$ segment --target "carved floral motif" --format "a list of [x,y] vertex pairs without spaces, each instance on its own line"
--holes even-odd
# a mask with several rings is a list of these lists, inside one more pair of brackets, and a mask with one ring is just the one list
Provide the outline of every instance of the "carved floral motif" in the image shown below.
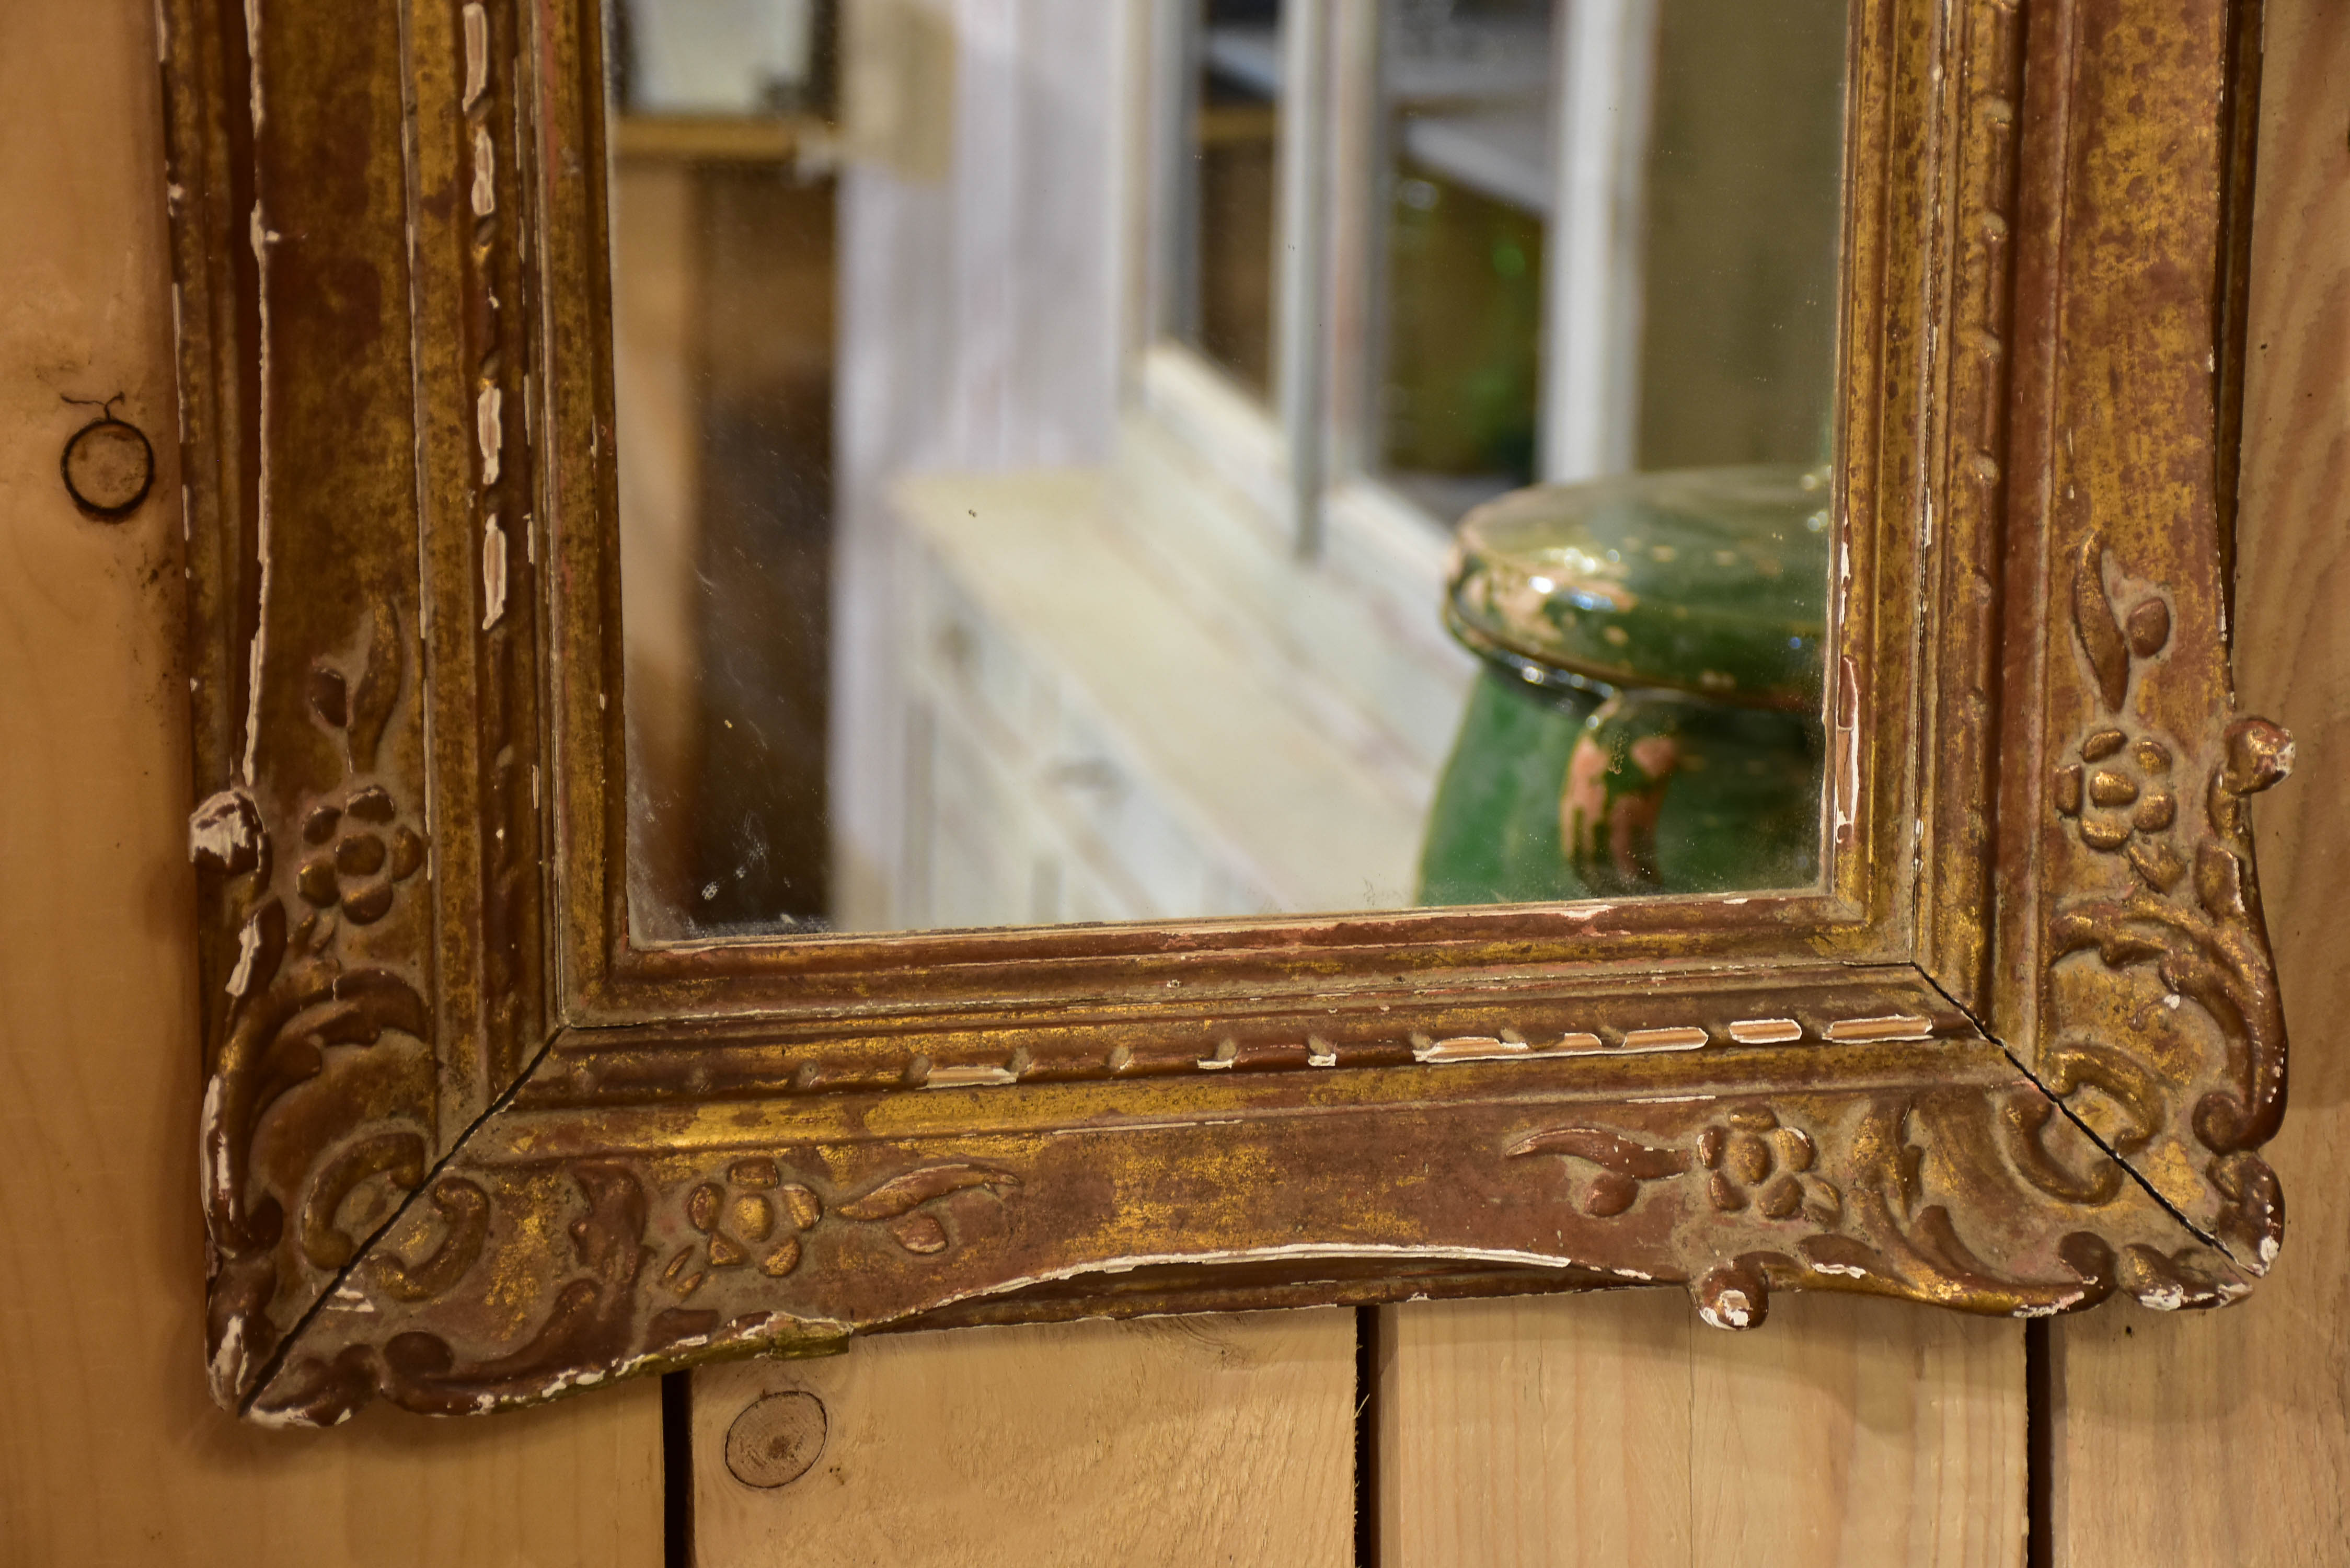
[[[688,1356],[724,1346],[837,1338],[837,1331],[765,1308],[733,1314],[706,1304],[715,1282],[732,1272],[779,1281],[798,1270],[813,1235],[826,1228],[883,1231],[897,1248],[918,1258],[933,1258],[951,1249],[951,1200],[968,1192],[1000,1194],[1023,1185],[1015,1174],[992,1166],[954,1160],[915,1166],[828,1203],[813,1183],[793,1179],[774,1158],[751,1155],[675,1191],[675,1210],[692,1238],[655,1272],[658,1203],[642,1171],[622,1159],[579,1160],[564,1168],[578,1205],[567,1227],[574,1265],[519,1345],[468,1354],[443,1331],[407,1328],[380,1344],[361,1340],[289,1369],[271,1389],[256,1418],[280,1424],[333,1424],[380,1393],[410,1409],[453,1415],[545,1397],[656,1357]],[[448,1176],[432,1187],[446,1234],[428,1256],[411,1264],[380,1251],[362,1283],[409,1303],[452,1292],[482,1254],[491,1204],[479,1184]],[[369,1316],[367,1289],[345,1292],[343,1302]]]
[[681,1299],[691,1297],[712,1272],[751,1265],[769,1278],[784,1278],[799,1267],[805,1236],[830,1220],[851,1225],[879,1225],[905,1251],[925,1257],[946,1251],[952,1241],[940,1212],[943,1199],[977,1188],[997,1193],[1021,1184],[1012,1173],[963,1161],[925,1166],[889,1179],[828,1210],[814,1189],[802,1182],[784,1180],[775,1160],[760,1156],[734,1161],[722,1179],[699,1182],[684,1197],[687,1221],[702,1240],[675,1251],[661,1273],[662,1282]]
[[1817,1225],[1833,1228],[1841,1218],[1842,1199],[1836,1188],[1813,1172],[1817,1152],[1809,1134],[1783,1123],[1769,1105],[1735,1107],[1719,1123],[1703,1127],[1689,1147],[1654,1147],[1609,1129],[1588,1126],[1565,1127],[1528,1135],[1504,1151],[1512,1158],[1547,1153],[1571,1158],[1599,1168],[1579,1206],[1594,1218],[1611,1218],[1631,1210],[1645,1184],[1702,1173],[1710,1206],[1721,1214],[1749,1210],[1773,1222],[1808,1216]]
[[[2170,1007],[2190,1002],[2210,1020],[2224,1050],[2214,1075],[2222,1085],[2200,1095],[2188,1120],[2208,1156],[2203,1173],[2220,1199],[2218,1236],[2255,1273],[2272,1262],[2282,1238],[2282,1204],[2272,1172],[2250,1151],[2275,1135],[2285,1104],[2285,1043],[2282,1012],[2258,902],[2247,799],[2284,779],[2293,763],[2292,739],[2280,726],[2255,717],[2229,723],[2201,780],[2202,823],[2180,815],[2172,781],[2189,748],[2139,722],[2130,701],[2137,684],[2168,650],[2173,616],[2160,594],[2148,590],[2116,603],[2103,538],[2092,535],[2075,556],[2072,598],[2073,627],[2100,705],[2077,752],[2054,776],[2054,806],[2091,852],[2122,857],[2132,875],[2125,891],[2072,899],[2059,906],[2050,928],[2050,1007],[2057,1021],[2041,1066],[2051,1091],[2062,1096],[2094,1085],[2122,1106],[2128,1119],[2112,1142],[2125,1158],[2171,1122],[2164,1087],[2119,1041],[2097,1038],[2099,1021],[2066,1023],[2052,967],[2068,955],[2091,951],[2108,971],[2150,969],[2165,987]],[[2083,1185],[2077,1179],[2039,1185],[2058,1196],[2073,1196]]]
[[1764,1219],[1785,1221],[1802,1214],[1822,1228],[1833,1229],[1841,1221],[1842,1203],[1838,1189],[1812,1173],[1817,1154],[1812,1138],[1801,1129],[1784,1125],[1768,1105],[1731,1110],[1723,1124],[1708,1127],[1699,1137],[1699,1163],[1709,1172],[1708,1194],[1712,1206],[1721,1212],[1737,1212],[1751,1206]]
[[724,1182],[706,1181],[692,1188],[684,1203],[691,1227],[706,1240],[676,1251],[662,1272],[663,1281],[681,1297],[691,1296],[709,1272],[756,1262],[759,1272],[780,1279],[795,1269],[803,1253],[799,1235],[820,1222],[824,1208],[813,1190],[800,1182],[783,1183],[775,1160],[758,1157],[734,1162]]
[[[2042,1251],[2062,1275],[2023,1278],[1989,1261],[1962,1236],[1951,1207],[1964,1196],[1970,1210],[1985,1209],[1986,1192],[1936,1194],[1932,1171],[1979,1173],[1999,1168],[2002,1144],[1985,1103],[1978,1096],[1904,1095],[1880,1097],[1808,1132],[1765,1106],[1740,1106],[1696,1131],[1688,1147],[1656,1147],[1610,1128],[1583,1124],[1536,1132],[1508,1145],[1504,1156],[1555,1155],[1600,1168],[1578,1206],[1596,1219],[1628,1216],[1643,1188],[1703,1173],[1706,1207],[1713,1215],[1699,1244],[1722,1260],[1693,1273],[1689,1284],[1703,1319],[1716,1327],[1747,1328],[1763,1321],[1773,1288],[1843,1289],[1929,1300],[1974,1312],[2035,1317],[2095,1303],[2118,1289],[2156,1308],[2220,1305],[2242,1294],[2243,1284],[2189,1247],[2170,1254],[2138,1241],[2116,1245],[2088,1227],[2053,1235]],[[1687,1200],[1670,1220],[1687,1224],[1699,1211]],[[2010,1236],[1993,1255],[2016,1250]]]
[[[304,840],[318,852],[296,873],[298,919],[273,884],[275,846],[263,815],[247,791],[233,788],[203,803],[191,819],[191,856],[203,871],[248,879],[238,959],[227,981],[228,1010],[208,1085],[202,1131],[210,1283],[208,1341],[215,1397],[234,1405],[276,1347],[278,1331],[269,1309],[282,1284],[278,1255],[287,1225],[280,1196],[256,1188],[252,1170],[255,1145],[272,1109],[327,1070],[329,1051],[374,1047],[389,1033],[431,1044],[431,1013],[420,989],[399,970],[348,961],[340,941],[343,924],[371,925],[390,911],[398,888],[422,864],[423,844],[375,771],[381,741],[402,687],[402,643],[393,610],[379,607],[369,647],[352,672],[326,659],[315,662],[307,692],[313,718],[339,740],[343,775],[303,808]],[[312,1267],[329,1271],[349,1262],[357,1242],[338,1227],[338,1210],[362,1181],[382,1177],[402,1195],[422,1179],[426,1143],[419,1131],[398,1127],[364,1137],[326,1159],[313,1176],[293,1237]]]

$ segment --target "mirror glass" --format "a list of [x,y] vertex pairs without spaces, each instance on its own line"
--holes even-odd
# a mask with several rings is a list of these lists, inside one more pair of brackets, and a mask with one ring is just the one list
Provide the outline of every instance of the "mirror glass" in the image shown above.
[[1822,655],[1832,545],[1846,0],[1404,0],[1343,7],[1286,0],[605,0],[612,320],[627,688],[630,936],[641,943],[818,932],[1268,915],[1809,887],[1822,872]]

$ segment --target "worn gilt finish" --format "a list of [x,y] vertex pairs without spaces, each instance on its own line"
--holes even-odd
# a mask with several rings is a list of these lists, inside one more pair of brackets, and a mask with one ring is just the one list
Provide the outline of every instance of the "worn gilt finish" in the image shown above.
[[203,1110],[213,1378],[222,1402],[265,1422],[334,1423],[379,1396],[421,1411],[484,1411],[718,1355],[820,1351],[886,1327],[1654,1283],[1686,1287],[1709,1322],[1745,1327],[1784,1289],[1859,1290],[1981,1313],[2041,1315],[2125,1294],[2158,1308],[2231,1301],[2275,1256],[2282,1199],[2257,1152],[2282,1114],[2284,1046],[2251,865],[2245,803],[2289,764],[2282,732],[2230,711],[2222,582],[2250,51],[2230,0],[1859,0],[1855,33],[1825,887],[1814,893],[1296,919],[640,948],[628,940],[598,28],[584,0],[411,0],[357,12],[264,0],[167,0],[165,37],[191,550],[210,1084]]

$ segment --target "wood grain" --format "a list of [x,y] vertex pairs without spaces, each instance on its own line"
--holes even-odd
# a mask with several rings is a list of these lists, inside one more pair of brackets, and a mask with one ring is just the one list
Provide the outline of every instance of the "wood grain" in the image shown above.
[[2350,85],[2350,11],[2330,0],[2270,0],[2255,204],[2235,666],[2242,707],[2285,723],[2298,741],[2297,775],[2256,809],[2261,868],[2293,1042],[2291,1107],[2282,1137],[2265,1151],[2287,1193],[2288,1237],[2276,1272],[2244,1304],[2223,1313],[2164,1317],[2114,1308],[2055,1325],[2054,1563],[2070,1568],[2167,1562],[2331,1565],[2350,1558],[2350,1200],[2340,1174],[2350,1137],[2350,1060],[2339,1045],[2338,1020],[2350,1003],[2350,952],[2338,907],[2350,867],[2350,536],[2342,511],[2350,466],[2350,165],[2343,116]]
[[1678,1565],[1736,1561],[1756,1563],[2013,1565],[2022,1563],[2025,1502],[2022,1335],[2017,1325],[1862,1299],[1810,1296],[1774,1301],[1767,1326],[1739,1335],[1704,1327],[1678,1291],[1406,1306],[1383,1313],[1378,1448],[1379,1559],[1385,1568],[1565,1568],[1565,1564]]
[[[237,1425],[211,1404],[202,1375],[202,1256],[195,1193],[198,1074],[192,892],[183,843],[190,793],[169,288],[153,13],[142,0],[50,6],[0,3],[0,1562],[15,1564],[548,1564],[657,1563],[660,1540],[658,1397],[650,1386],[489,1424],[372,1417],[340,1434],[283,1438]],[[119,525],[84,519],[61,488],[58,452],[95,410],[66,402],[121,395],[116,410],[148,432],[160,460],[151,499]]]
[[[1355,1314],[1338,1310],[879,1336],[824,1362],[752,1362],[697,1373],[694,1385],[695,1524],[699,1561],[714,1568],[1024,1568],[1035,1563],[1318,1568],[1352,1563]],[[762,1396],[803,1389],[823,1402],[827,1428],[821,1454],[800,1479],[768,1490],[742,1484],[723,1459],[729,1428]]]

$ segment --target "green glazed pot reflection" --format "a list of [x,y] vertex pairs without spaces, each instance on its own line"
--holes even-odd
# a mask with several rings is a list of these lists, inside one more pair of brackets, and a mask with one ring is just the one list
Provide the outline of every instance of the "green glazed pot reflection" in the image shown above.
[[1815,471],[1741,469],[1648,476],[1515,492],[1464,519],[1446,614],[1453,632],[1484,658],[1431,810],[1420,866],[1419,903],[1441,905],[1798,888],[1817,882],[1821,823],[1820,648],[1828,532],[1826,487]]

